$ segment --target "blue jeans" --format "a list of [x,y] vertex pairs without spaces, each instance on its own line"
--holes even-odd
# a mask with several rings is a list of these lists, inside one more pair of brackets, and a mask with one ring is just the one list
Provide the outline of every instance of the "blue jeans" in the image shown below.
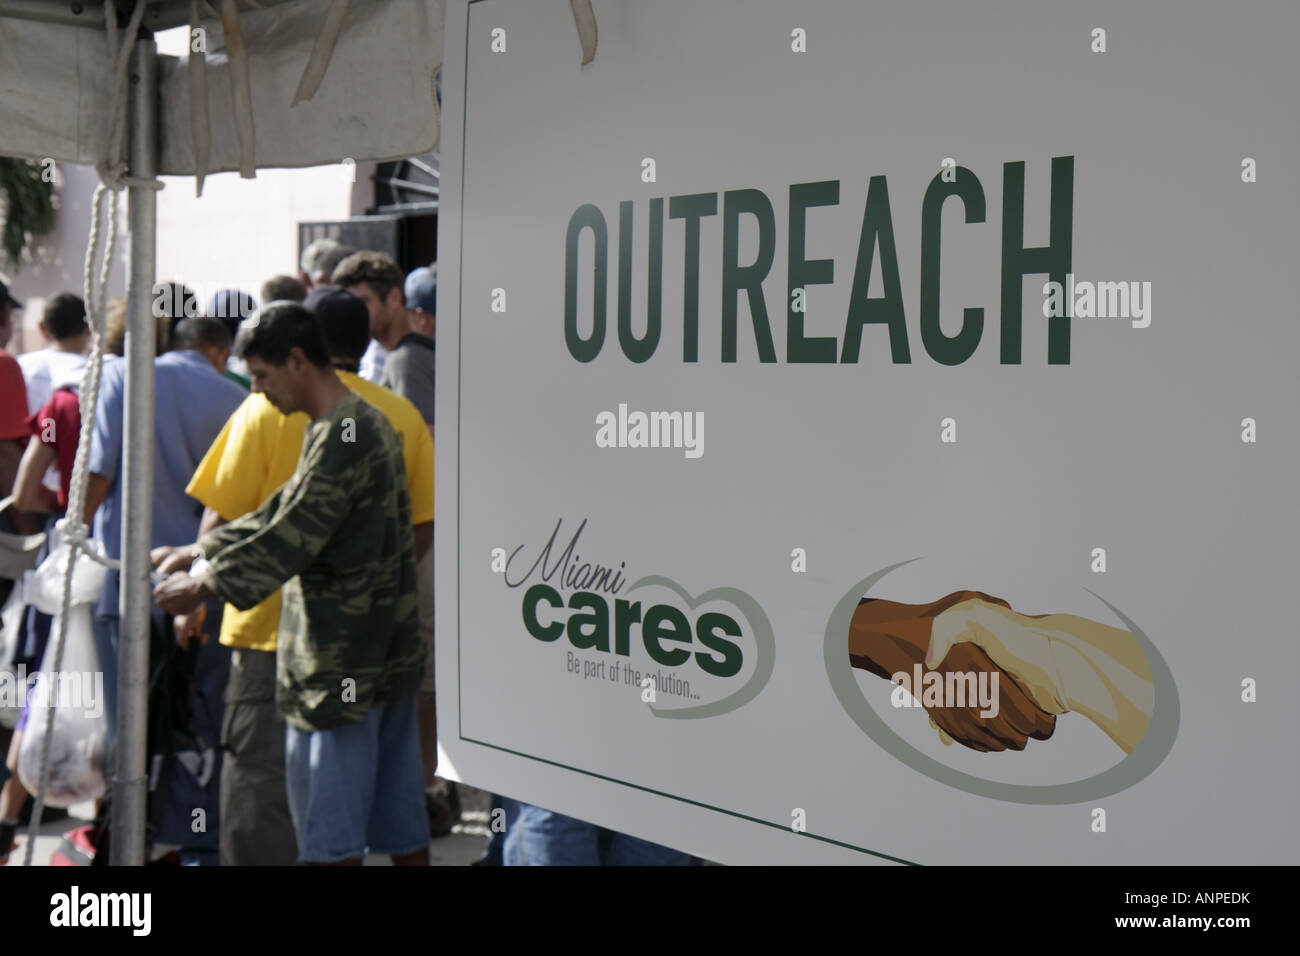
[[509,866],[690,866],[691,858],[688,854],[601,827],[535,806],[504,799],[507,827],[503,850],[504,865]]
[[302,862],[327,863],[365,856],[366,852],[405,856],[429,845],[429,824],[423,786],[423,766],[420,753],[415,693],[373,706],[363,721],[324,730],[306,731],[286,726],[285,766],[287,799]]

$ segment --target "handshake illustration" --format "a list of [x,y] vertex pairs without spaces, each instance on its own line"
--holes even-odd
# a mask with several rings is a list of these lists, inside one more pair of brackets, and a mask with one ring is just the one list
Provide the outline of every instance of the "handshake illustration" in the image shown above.
[[955,592],[930,604],[908,604],[879,599],[863,599],[850,622],[849,663],[899,685],[894,696],[910,695],[926,710],[944,745],[957,742],[980,752],[1025,749],[1028,739],[1046,740],[1053,735],[1057,716],[1075,711],[1092,721],[1126,753],[1131,753],[1147,730],[1154,707],[1154,688],[1149,663],[1132,633],[1071,614],[1027,615],[1015,612],[1007,602],[975,590]]

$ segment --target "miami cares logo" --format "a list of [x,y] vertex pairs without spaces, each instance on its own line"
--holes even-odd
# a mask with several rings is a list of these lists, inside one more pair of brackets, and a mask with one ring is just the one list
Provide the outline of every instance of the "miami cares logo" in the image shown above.
[[647,575],[629,583],[625,560],[616,565],[583,559],[579,542],[588,522],[584,517],[566,544],[560,544],[563,519],[558,520],[547,541],[537,550],[520,543],[504,561],[503,578],[508,588],[522,589],[521,612],[523,631],[539,642],[568,648],[570,662],[581,656],[583,677],[650,692],[643,695],[653,715],[663,718],[697,718],[717,716],[742,706],[762,692],[774,669],[776,643],[770,621],[755,599],[737,588],[718,586],[695,595],[666,575]]

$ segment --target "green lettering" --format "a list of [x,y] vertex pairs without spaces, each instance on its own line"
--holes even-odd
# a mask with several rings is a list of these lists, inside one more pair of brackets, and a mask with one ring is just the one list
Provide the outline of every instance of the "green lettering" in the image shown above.
[[827,284],[833,282],[834,264],[832,259],[806,260],[806,209],[812,206],[836,205],[839,200],[839,181],[824,181],[791,185],[789,201],[787,328],[787,362],[827,363],[832,365],[836,360],[836,341],[833,336],[808,338],[804,336],[806,311],[795,311],[793,300],[794,289],[803,289],[805,302],[807,287],[813,284]]
[[683,648],[664,649],[661,642],[665,640],[688,643],[692,640],[690,625],[683,613],[670,605],[654,605],[646,611],[642,628],[644,645],[651,658],[663,666],[677,666],[689,660],[690,653]]
[[631,361],[639,363],[647,361],[655,352],[660,338],[661,326],[663,236],[663,198],[655,198],[650,201],[647,309],[647,322],[644,338],[636,338],[632,329],[631,306],[633,228],[633,202],[627,201],[620,203],[619,232],[618,315],[618,336],[624,353]]
[[717,193],[703,193],[671,197],[669,203],[669,217],[685,219],[684,293],[683,300],[683,361],[689,363],[698,362],[698,325],[701,217],[717,215]]
[[632,624],[641,622],[641,602],[631,603],[622,599],[615,599],[615,653],[625,657],[630,656],[630,628]]
[[[858,362],[863,328],[866,323],[884,323],[888,329],[893,364],[910,364],[910,358],[897,256],[885,176],[874,176],[870,181],[864,211],[841,357],[841,363]],[[884,298],[868,298],[872,263],[877,245],[880,251]]]
[[[608,239],[606,223],[600,210],[592,204],[584,204],[575,211],[569,222],[566,237],[565,299],[564,307],[565,340],[571,355],[580,362],[589,362],[596,358],[603,344],[606,325],[607,297],[607,271]],[[594,241],[593,298],[593,327],[591,337],[584,340],[578,331],[577,304],[579,238],[584,227],[591,229]]]
[[[604,600],[598,595],[588,592],[579,591],[574,593],[569,600],[569,607],[574,611],[583,613],[572,613],[569,617],[567,627],[570,642],[576,649],[597,649],[605,652],[609,652],[609,635],[608,608]],[[583,626],[590,626],[590,632],[583,633]]]
[[[770,270],[775,254],[775,222],[771,201],[758,189],[728,190],[724,195],[724,219],[722,279],[722,361],[728,363],[737,362],[737,335],[738,295],[741,290],[747,291],[755,338],[761,363],[776,363],[776,357],[762,289],[762,282]],[[759,232],[759,249],[754,263],[744,267],[739,266],[739,219],[742,214],[752,215],[757,220]]]
[[695,657],[700,668],[709,674],[719,677],[731,677],[739,673],[743,663],[743,656],[739,645],[720,636],[740,637],[743,633],[735,620],[729,616],[718,612],[710,612],[700,616],[696,624],[696,632],[702,645],[722,655],[721,659],[702,652],[696,652]]
[[[1046,247],[1025,248],[1023,244],[1024,222],[1024,162],[1004,163],[1003,215],[1001,275],[1001,364],[1020,364],[1022,353],[1022,279],[1027,274],[1045,274],[1065,288],[1067,274],[1072,271],[1072,245],[1073,155],[1052,158],[1049,243]],[[1048,364],[1070,364],[1070,315],[1048,317]]]
[[985,222],[985,197],[978,179],[968,168],[958,166],[953,182],[944,182],[942,173],[936,175],[927,189],[923,200],[921,230],[920,293],[920,323],[923,346],[932,358],[944,365],[955,366],[963,363],[973,354],[979,343],[984,325],[983,308],[967,308],[963,310],[962,329],[951,338],[943,333],[940,320],[940,278],[942,210],[944,201],[950,196],[958,196],[963,200],[967,223]]
[[563,607],[563,598],[557,590],[545,584],[536,584],[528,589],[524,596],[522,607],[523,619],[527,631],[538,640],[545,642],[556,641],[564,632],[564,625],[560,622],[554,621],[548,625],[542,625],[537,616],[537,605],[545,600],[553,609]]

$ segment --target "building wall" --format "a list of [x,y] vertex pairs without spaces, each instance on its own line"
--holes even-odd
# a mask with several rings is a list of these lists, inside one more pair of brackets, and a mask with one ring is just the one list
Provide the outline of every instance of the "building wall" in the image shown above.
[[[54,230],[33,252],[33,261],[19,268],[7,263],[5,268],[13,294],[26,308],[15,315],[14,334],[7,350],[15,354],[43,347],[45,342],[38,328],[44,301],[65,290],[84,296],[84,267],[89,238],[92,201],[98,178],[93,168],[59,164],[56,181],[58,200]],[[127,242],[126,219],[126,202],[121,201],[121,224],[108,289],[108,297],[124,294]]]
[[[157,280],[183,281],[198,293],[201,308],[216,289],[239,288],[257,297],[262,281],[278,273],[297,274],[297,222],[346,218],[352,213],[353,171],[342,165],[293,170],[259,170],[255,180],[241,180],[235,172],[207,177],[202,198],[195,198],[194,178],[164,177],[165,188],[158,194]],[[33,261],[20,269],[7,268],[11,290],[26,308],[16,316],[15,333],[8,350],[16,354],[45,346],[38,326],[45,299],[65,290],[84,296],[83,274],[90,227],[92,199],[99,178],[91,167],[59,165],[59,202],[54,231],[37,250]],[[124,195],[121,201],[119,234],[108,290],[109,297],[125,294],[128,204]],[[363,188],[356,190],[363,202],[371,187],[365,166],[354,171]]]
[[255,180],[241,180],[236,172],[207,177],[202,198],[195,198],[193,178],[164,178],[167,188],[160,194],[158,208],[158,280],[183,281],[198,293],[201,307],[220,288],[239,288],[257,297],[263,280],[280,273],[297,274],[297,222],[346,218],[350,215],[352,191],[351,170],[340,165],[294,170],[259,170]]

